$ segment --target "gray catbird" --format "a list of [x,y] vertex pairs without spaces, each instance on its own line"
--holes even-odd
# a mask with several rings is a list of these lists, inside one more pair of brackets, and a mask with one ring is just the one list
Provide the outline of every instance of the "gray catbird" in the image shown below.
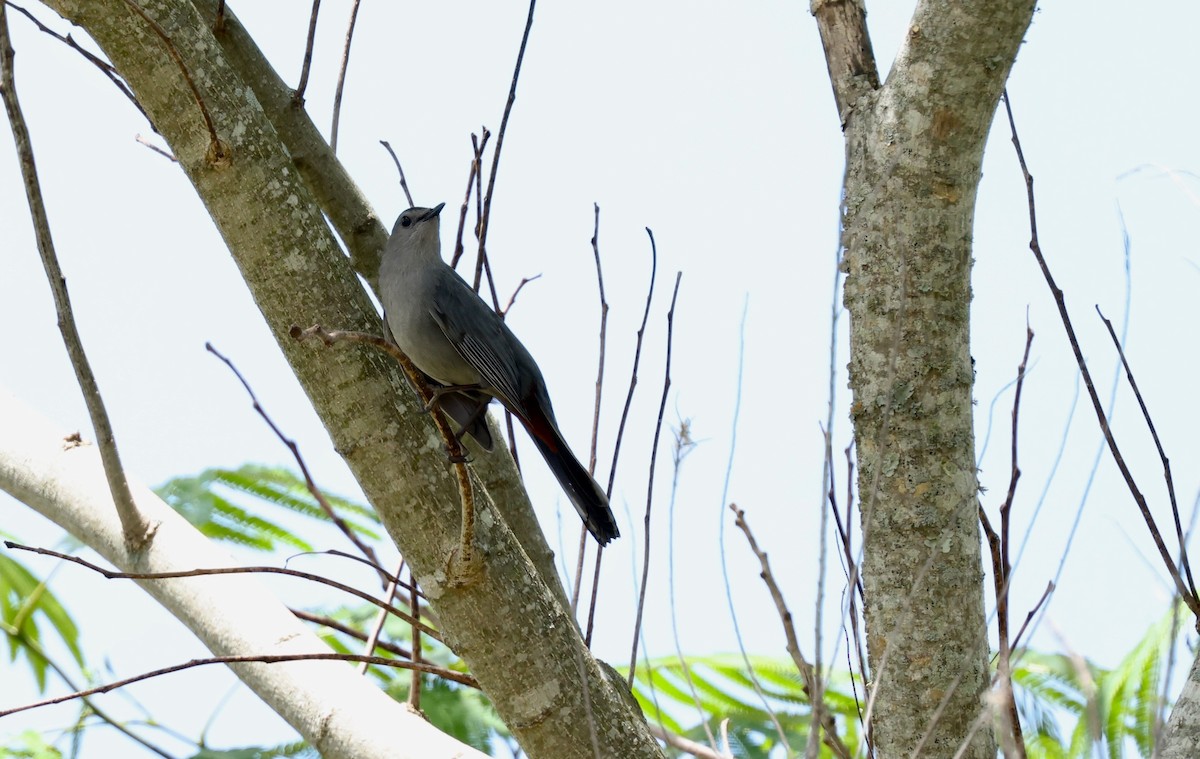
[[436,389],[441,407],[483,445],[490,448],[491,438],[481,417],[489,397],[494,397],[522,423],[594,537],[602,546],[620,535],[604,492],[570,450],[558,428],[542,374],[533,358],[501,319],[440,256],[439,216],[444,204],[431,208],[411,208],[399,215],[385,248],[379,276],[380,292],[386,321],[395,342],[419,369],[443,387]]

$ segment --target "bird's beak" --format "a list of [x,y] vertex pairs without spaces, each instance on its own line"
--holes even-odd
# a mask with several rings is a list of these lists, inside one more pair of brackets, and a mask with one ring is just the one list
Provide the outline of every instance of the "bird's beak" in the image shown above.
[[446,203],[441,203],[431,209],[418,220],[422,222],[439,216],[445,204]]

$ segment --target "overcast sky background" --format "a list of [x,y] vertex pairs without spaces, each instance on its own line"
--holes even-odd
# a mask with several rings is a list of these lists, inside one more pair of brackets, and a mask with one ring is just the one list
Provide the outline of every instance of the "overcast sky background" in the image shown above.
[[[675,515],[676,600],[683,648],[695,654],[737,650],[720,568],[724,550],[746,647],[754,653],[785,654],[779,621],[722,498],[737,392],[740,329],[745,311],[744,372],[728,499],[742,506],[770,557],[811,657],[832,302],[843,147],[816,26],[802,2],[541,4],[538,8],[501,163],[488,246],[502,299],[531,275],[508,321],[542,365],[563,431],[583,458],[592,414],[598,310],[591,246],[593,201],[601,206],[600,243],[611,310],[599,471],[605,482],[649,274],[648,225],[658,241],[658,280],[613,502],[624,536],[606,554],[595,649],[602,659],[627,664],[653,419],[661,394],[666,310],[675,271],[682,271],[667,424],[688,420],[697,446],[682,466]],[[131,477],[152,484],[209,467],[261,462],[291,466],[290,456],[252,410],[240,385],[202,346],[209,340],[236,362],[278,424],[297,440],[320,486],[343,495],[360,495],[266,328],[200,201],[178,168],[133,139],[153,133],[143,118],[91,65],[11,12],[19,91],[32,134],[57,246],[85,341]],[[1093,304],[1121,326],[1129,287],[1128,352],[1172,463],[1185,518],[1199,487],[1196,395],[1199,200],[1194,37],[1200,5],[1168,0],[1140,12],[1113,1],[1059,0],[1037,13],[1008,84],[1028,161],[1037,179],[1041,242],[1106,399],[1116,358]],[[1051,296],[1030,253],[1023,182],[1001,118],[989,142],[977,212],[972,327],[983,504],[994,514],[1008,484],[1010,388],[1024,343],[1026,314],[1036,334],[1022,406],[1021,469],[1013,529],[1022,536],[1044,492],[1043,506],[1013,584],[1014,617],[1023,618],[1055,573],[1084,495],[1100,436],[1074,366]],[[520,2],[366,3],[360,13],[342,112],[339,156],[387,224],[406,206],[381,138],[398,151],[418,205],[458,206],[466,183],[472,130],[498,127],[527,10]],[[1170,592],[1144,527],[1111,459],[1103,454],[1062,576],[1033,645],[1061,651],[1060,638],[1105,666],[1116,664],[1166,608]],[[89,428],[35,248],[11,141],[0,147],[0,320],[6,326],[0,384],[70,430]],[[204,655],[198,641],[135,588],[63,567],[52,584],[83,627],[86,651],[105,681]],[[169,676],[130,689],[164,724],[195,737],[235,680],[213,668]],[[309,2],[231,3],[286,81],[299,79]],[[664,429],[654,490],[653,557],[645,633],[651,656],[671,653],[666,562],[671,434]],[[349,1],[325,0],[316,45],[307,109],[326,134]],[[212,746],[267,745],[295,734],[244,689],[235,693],[208,730]],[[1168,519],[1161,469],[1130,394],[1119,389],[1115,425],[1124,452],[1161,521]],[[526,478],[552,545],[563,539],[572,565],[579,521],[520,432]],[[884,73],[901,43],[913,3],[868,3],[875,54]],[[34,544],[53,545],[62,533],[19,503],[1,497],[0,528]],[[840,452],[849,441],[844,317],[838,335],[834,448]],[[0,734],[68,725],[77,707],[64,706],[0,720]],[[27,665],[0,663],[5,705],[35,698]],[[83,757],[137,756],[127,740],[103,730],[85,743]],[[838,629],[842,581],[833,561],[826,596],[825,656]],[[343,601],[311,587],[265,578],[293,605]],[[297,565],[372,586],[370,577],[328,559],[308,558]],[[117,693],[99,702],[127,718],[137,712]],[[183,745],[147,730],[154,740],[183,754]],[[1053,482],[1046,483],[1065,435],[1066,445]],[[54,565],[20,556],[43,575]]]

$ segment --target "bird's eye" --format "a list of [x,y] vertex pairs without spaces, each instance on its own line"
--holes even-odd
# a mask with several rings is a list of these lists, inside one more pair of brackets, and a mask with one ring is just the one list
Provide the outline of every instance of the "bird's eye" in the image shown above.
[[411,218],[407,216],[402,216],[401,218],[400,225],[405,228],[411,227],[412,222]]

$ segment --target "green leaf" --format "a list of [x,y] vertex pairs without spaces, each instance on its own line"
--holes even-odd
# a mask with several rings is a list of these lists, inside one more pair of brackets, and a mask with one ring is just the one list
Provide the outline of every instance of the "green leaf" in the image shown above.
[[[261,506],[268,504],[314,521],[329,523],[329,518],[301,478],[286,469],[248,465],[235,469],[208,469],[197,475],[173,478],[155,490],[157,494],[207,536],[262,551],[281,549],[313,551],[312,545],[281,524],[263,515]],[[333,510],[355,532],[371,540],[379,540],[378,519],[369,507],[334,495],[322,494]],[[244,500],[245,505],[234,501],[232,495]]]
[[78,666],[84,667],[84,659],[79,640],[79,630],[73,619],[45,583],[19,562],[8,555],[0,554],[0,626],[8,640],[10,660],[14,662],[19,654],[24,653],[30,665],[40,692],[44,692],[48,663],[42,652],[42,632],[38,622],[47,622],[63,642]]

